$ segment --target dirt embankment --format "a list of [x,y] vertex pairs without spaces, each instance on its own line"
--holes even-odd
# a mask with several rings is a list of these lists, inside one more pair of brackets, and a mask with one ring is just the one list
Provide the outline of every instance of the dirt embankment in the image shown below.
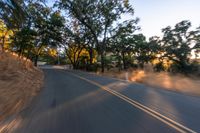
[[98,74],[101,75],[108,76],[121,79],[125,79],[130,81],[132,82],[136,82],[144,84],[149,86],[154,87],[161,89],[166,89],[172,91],[174,91],[191,95],[200,96],[200,78],[195,76],[189,75],[191,76],[186,76],[179,74],[172,74],[165,72],[159,72],[161,73],[151,71],[143,70],[130,70],[126,72],[122,71],[121,72],[113,71],[108,71],[103,74],[101,73]]
[[0,121],[4,120],[6,118],[11,115],[16,113],[23,109],[40,90],[41,87],[43,82],[43,75],[42,71],[32,65],[31,61],[30,61],[24,58],[19,58],[17,55],[6,52],[7,53],[0,53]]

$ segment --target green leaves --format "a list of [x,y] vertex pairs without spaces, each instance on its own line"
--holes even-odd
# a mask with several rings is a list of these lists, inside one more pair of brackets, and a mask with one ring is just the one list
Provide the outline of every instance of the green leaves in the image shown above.
[[17,28],[21,27],[24,22],[26,15],[27,15],[25,9],[23,8],[24,4],[25,3],[21,0],[18,1],[14,0],[2,0],[4,1],[0,1],[0,16],[4,21],[9,29]]
[[[97,49],[99,54],[101,55],[101,59],[102,71],[104,71],[104,59],[105,53],[107,50],[109,43],[109,42],[113,41],[113,39],[117,37],[119,40],[120,36],[124,36],[136,28],[133,28],[133,23],[137,22],[133,20],[129,22],[127,22],[126,27],[122,24],[121,26],[119,22],[120,27],[115,27],[115,24],[120,20],[122,15],[124,14],[128,14],[133,15],[134,12],[128,1],[120,0],[67,0],[59,0],[55,3],[60,9],[64,9],[66,14],[73,20],[74,20],[78,21],[79,27],[84,28],[84,30],[89,36],[90,43],[94,43]],[[125,44],[125,37],[123,37],[123,40]],[[92,46],[94,45],[89,45]]]
[[163,34],[164,34],[162,39],[160,41],[156,41],[152,39],[150,39],[150,43],[153,44],[157,44],[158,51],[157,54],[159,54],[159,50],[161,54],[162,53],[159,59],[161,62],[165,60],[170,61],[172,62],[171,66],[169,69],[169,71],[186,73],[190,71],[189,69],[191,64],[191,52],[194,51],[197,53],[199,48],[199,42],[200,42],[199,38],[199,34],[200,32],[198,28],[194,31],[190,31],[191,23],[192,22],[185,20],[176,24],[173,28],[169,26],[163,29],[162,30]]

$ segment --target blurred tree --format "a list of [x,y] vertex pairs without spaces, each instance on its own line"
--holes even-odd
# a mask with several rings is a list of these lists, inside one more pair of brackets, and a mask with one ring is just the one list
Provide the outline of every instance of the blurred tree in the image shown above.
[[135,37],[134,32],[139,29],[139,27],[135,26],[138,22],[139,21],[138,19],[136,20],[124,21],[123,23],[119,24],[117,28],[114,30],[113,31],[112,35],[109,39],[109,43],[110,51],[114,53],[117,56],[118,62],[119,71],[121,68],[121,60],[123,63],[123,68],[126,69],[127,69],[128,62],[127,58],[130,53],[133,53],[135,46],[136,41],[134,35]]
[[[91,60],[90,57],[88,50],[84,47],[83,46],[85,45],[74,44],[68,45],[68,48],[66,50],[66,54],[68,58],[73,66],[73,69],[78,69],[80,64],[81,63],[86,66],[90,61]],[[97,61],[96,57],[97,59],[97,55],[95,50],[93,50],[94,55],[92,59],[93,64],[94,63]]]
[[85,26],[85,30],[88,30],[92,37],[96,45],[98,52],[101,56],[101,64],[102,72],[104,72],[104,64],[105,66],[104,58],[106,50],[108,43],[108,39],[111,35],[110,36],[109,31],[114,29],[113,24],[119,20],[123,14],[134,14],[133,9],[129,4],[128,2],[124,2],[124,0],[113,1],[95,0],[96,1],[88,0],[81,0],[83,1],[75,0],[57,0],[57,5],[61,8],[67,10],[65,11],[71,15],[69,16],[76,18],[80,23],[80,24]]
[[[57,12],[52,12],[51,8],[48,7],[41,2],[33,2],[35,3],[30,3],[27,7],[27,11],[29,15],[29,17],[27,20],[27,27],[35,31],[36,35],[37,34],[34,40],[32,52],[35,56],[34,59],[34,63],[36,67],[37,65],[37,63],[39,56],[45,47],[52,46],[52,47],[56,47],[60,45],[62,41],[62,30],[64,26],[65,21],[63,17],[61,16],[60,12],[56,11]],[[21,36],[22,38],[24,37],[22,36]]]
[[0,18],[2,18],[7,26],[9,30],[10,29],[14,29],[18,28],[17,29],[23,26],[24,21],[27,14],[26,15],[25,8],[26,7],[24,1],[24,0],[4,0],[0,1]]
[[10,43],[11,45],[11,39],[10,39],[13,34],[13,31],[8,29],[3,21],[3,20],[0,19],[0,46],[1,44],[0,53],[2,50],[3,52],[6,47],[8,50]]
[[19,31],[15,33],[15,35],[13,39],[14,46],[14,50],[18,53],[19,56],[26,56],[27,58],[31,58],[31,54],[33,57],[33,52],[35,39],[37,36],[37,35],[36,31],[27,27],[22,28],[20,31]]
[[82,45],[70,43],[67,48],[65,46],[65,51],[68,58],[73,66],[73,69],[78,69],[80,57],[80,54],[84,48]]
[[[191,26],[191,22],[185,20],[175,25],[174,29],[173,29],[170,27],[169,26],[163,29],[162,31],[164,34],[162,41],[162,46],[164,49],[165,53],[162,57],[166,57],[170,60],[174,62],[172,66],[171,67],[171,71],[181,72],[183,73],[187,73],[191,70],[190,65],[191,51],[199,46],[198,42],[193,44],[194,39],[194,33],[193,31],[189,31],[189,29]],[[192,44],[194,45],[193,47]]]
[[143,68],[145,63],[146,63],[150,62],[152,58],[152,54],[151,52],[152,50],[149,44],[147,43],[146,38],[143,34],[137,34],[139,35],[135,35],[134,38],[134,42],[135,46],[134,49],[134,53],[140,67]]

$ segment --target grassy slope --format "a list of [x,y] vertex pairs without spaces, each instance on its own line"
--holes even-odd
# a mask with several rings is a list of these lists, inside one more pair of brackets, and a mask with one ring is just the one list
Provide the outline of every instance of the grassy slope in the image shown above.
[[0,53],[0,121],[4,120],[4,119],[13,114],[18,112],[24,108],[25,106],[32,98],[34,96],[38,93],[41,87],[43,80],[43,75],[42,71],[37,68],[35,68],[31,62],[29,60],[21,59],[15,55],[14,55],[10,53],[3,53],[5,54]]

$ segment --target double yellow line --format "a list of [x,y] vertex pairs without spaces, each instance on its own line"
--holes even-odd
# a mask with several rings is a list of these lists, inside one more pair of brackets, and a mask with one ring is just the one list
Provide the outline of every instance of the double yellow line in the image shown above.
[[100,88],[116,96],[132,105],[137,108],[141,110],[155,118],[159,120],[173,128],[179,132],[184,133],[196,133],[196,132],[189,128],[163,115],[153,110],[148,107],[143,105],[136,101],[127,97],[128,96],[122,95],[122,94],[108,88],[109,87],[102,86],[102,85],[98,83],[85,78],[73,73],[70,73],[74,76],[78,78],[88,82],[99,87]]

